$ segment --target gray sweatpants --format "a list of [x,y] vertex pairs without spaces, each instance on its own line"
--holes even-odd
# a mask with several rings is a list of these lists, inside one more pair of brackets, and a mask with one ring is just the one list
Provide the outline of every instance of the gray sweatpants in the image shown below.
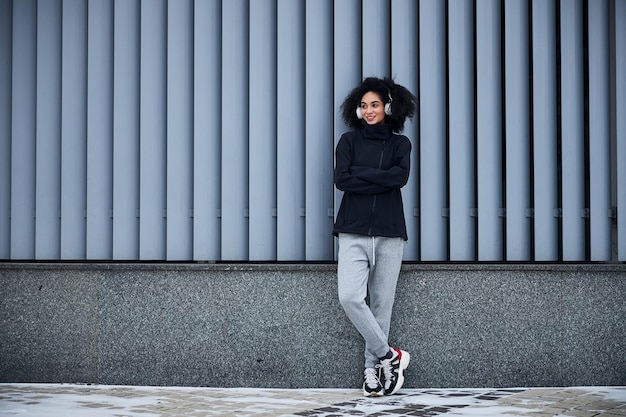
[[[340,233],[338,242],[339,246],[338,265],[338,292],[339,300],[349,319],[365,340],[365,368],[372,368],[379,362],[379,358],[386,355],[390,349],[388,338],[393,305],[395,297],[396,286],[402,262],[404,241],[401,237],[395,238],[377,237]],[[365,301],[369,289],[369,306]]]

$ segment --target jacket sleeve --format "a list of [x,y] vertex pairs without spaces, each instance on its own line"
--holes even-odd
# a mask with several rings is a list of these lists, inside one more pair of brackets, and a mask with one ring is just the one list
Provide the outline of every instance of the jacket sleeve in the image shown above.
[[350,192],[358,194],[376,194],[389,191],[393,188],[387,186],[376,184],[370,181],[355,176],[352,172],[353,168],[351,164],[352,158],[351,145],[349,140],[345,135],[341,137],[336,149],[336,164],[334,174],[334,178],[336,186],[339,190],[346,192]]
[[402,188],[408,181],[410,170],[410,159],[411,145],[407,138],[398,148],[397,152],[398,154],[394,160],[394,165],[387,169],[381,169],[359,166],[351,166],[351,174],[361,180],[370,183],[389,188]]

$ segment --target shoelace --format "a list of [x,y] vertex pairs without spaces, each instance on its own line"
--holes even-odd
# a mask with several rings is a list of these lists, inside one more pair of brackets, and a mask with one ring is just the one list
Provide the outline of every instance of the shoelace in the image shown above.
[[364,371],[365,377],[365,382],[368,386],[370,388],[375,389],[380,383],[376,371],[373,369],[369,368]]
[[381,368],[382,368],[385,378],[386,381],[392,381],[396,378],[392,371],[392,367],[391,363],[394,358],[391,359],[388,359],[382,360],[380,364],[376,365],[376,367]]

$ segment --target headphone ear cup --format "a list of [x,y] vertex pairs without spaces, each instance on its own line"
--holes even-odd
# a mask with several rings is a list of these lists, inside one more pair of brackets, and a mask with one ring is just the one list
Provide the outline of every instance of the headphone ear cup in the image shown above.
[[360,107],[357,107],[356,110],[356,115],[358,119],[362,119],[363,115],[362,117],[362,111]]
[[392,115],[391,102],[389,102],[385,104],[384,109],[385,114],[389,116]]

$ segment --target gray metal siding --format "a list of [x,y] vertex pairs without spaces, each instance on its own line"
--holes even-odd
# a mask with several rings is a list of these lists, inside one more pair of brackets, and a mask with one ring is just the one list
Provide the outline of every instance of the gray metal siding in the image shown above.
[[392,76],[419,96],[419,114],[403,131],[413,142],[412,173],[403,191],[409,239],[405,248],[406,261],[626,261],[626,34],[626,0],[194,0],[0,0],[0,260],[330,261],[337,253],[331,231],[342,194],[333,187],[333,150],[344,128],[338,109],[346,93],[366,75]]
[[622,75],[626,74],[626,25],[622,24],[626,21],[626,1],[615,2],[614,10],[615,48],[615,66],[614,71],[615,87],[613,91],[613,99],[616,107],[611,111],[612,119],[615,124],[615,130],[611,133],[615,151],[614,167],[612,178],[613,189],[617,195],[611,200],[615,203],[617,220],[616,241],[618,242],[616,250],[618,260],[626,261],[626,244],[619,244],[619,242],[626,242],[626,186],[623,185],[626,181],[626,118],[626,78]]

